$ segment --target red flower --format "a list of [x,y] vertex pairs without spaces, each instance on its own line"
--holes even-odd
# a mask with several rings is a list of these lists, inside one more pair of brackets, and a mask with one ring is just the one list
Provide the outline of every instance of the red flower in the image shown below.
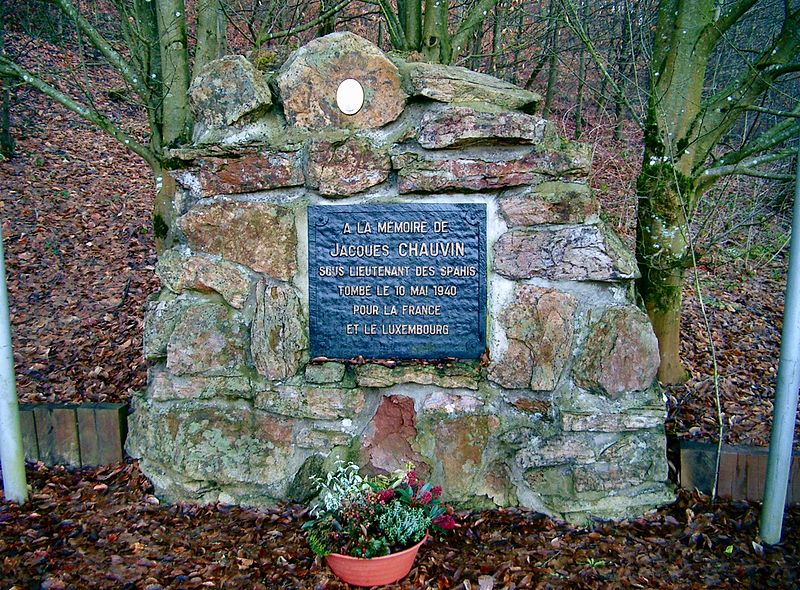
[[429,491],[425,491],[417,498],[418,502],[422,505],[427,505],[433,498],[433,494]]
[[443,514],[431,520],[434,525],[444,530],[453,530],[457,526],[454,520],[451,516],[446,514]]
[[411,470],[406,473],[405,479],[406,483],[413,488],[417,485],[418,479],[415,470]]
[[433,497],[438,499],[441,495],[442,494],[442,490],[441,486],[434,486],[431,491],[433,496]]
[[378,499],[380,502],[385,504],[393,498],[394,498],[395,494],[394,490],[390,489],[384,489],[378,492]]

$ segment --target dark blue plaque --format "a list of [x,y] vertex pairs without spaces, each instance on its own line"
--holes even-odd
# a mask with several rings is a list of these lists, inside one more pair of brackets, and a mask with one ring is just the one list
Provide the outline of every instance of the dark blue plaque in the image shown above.
[[404,359],[477,358],[484,352],[486,331],[486,207],[482,204],[381,204],[349,206],[310,206],[308,210],[310,329],[311,357]]

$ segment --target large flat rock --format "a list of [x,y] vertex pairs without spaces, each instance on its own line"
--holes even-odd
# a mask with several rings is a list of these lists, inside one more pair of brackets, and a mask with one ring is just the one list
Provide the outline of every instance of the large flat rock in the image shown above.
[[470,150],[462,152],[429,152],[410,150],[402,150],[392,156],[393,167],[398,170],[398,189],[400,193],[421,192],[437,192],[445,190],[466,190],[477,191],[540,183],[550,179],[565,177],[580,177],[588,174],[590,166],[590,156],[587,150],[581,147],[577,149],[565,150],[533,149],[518,149]]
[[[397,119],[403,110],[406,102],[406,95],[401,87],[398,69],[383,53],[380,49],[365,39],[348,32],[337,32],[314,40],[297,50],[282,67],[277,77],[277,83],[287,120],[290,124],[309,129],[332,127],[356,129],[367,129],[378,128]],[[336,104],[338,86],[347,79],[354,79],[362,86],[365,101],[359,111],[351,115],[344,114]]]
[[511,279],[545,278],[552,280],[609,281],[637,278],[638,270],[633,254],[626,249],[617,236],[600,225],[583,226],[558,226],[544,230],[515,229],[503,234],[495,244],[495,270],[501,275]]
[[519,112],[502,110],[486,105],[482,108],[464,105],[453,105],[440,110],[427,112],[422,118],[417,139],[421,146],[428,149],[437,149],[459,147],[476,144],[508,143],[517,144],[538,144],[548,136],[554,136],[553,125],[540,117]]
[[226,259],[241,264],[278,280],[289,280],[297,270],[297,238],[293,213],[290,209],[269,203],[255,202],[216,201],[198,204],[177,221],[192,250],[220,255]]
[[411,94],[446,103],[462,103],[485,102],[509,109],[535,111],[541,100],[541,96],[489,75],[478,73],[462,67],[420,62],[401,62],[400,66],[404,81],[409,87]]

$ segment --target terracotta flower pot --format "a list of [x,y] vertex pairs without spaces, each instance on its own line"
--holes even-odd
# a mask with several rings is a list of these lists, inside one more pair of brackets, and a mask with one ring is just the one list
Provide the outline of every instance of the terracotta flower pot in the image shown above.
[[405,550],[385,556],[367,559],[358,558],[334,553],[327,555],[325,558],[330,568],[337,577],[351,585],[367,587],[389,584],[399,580],[406,576],[412,568],[416,556],[420,547],[427,538],[427,534],[421,541]]

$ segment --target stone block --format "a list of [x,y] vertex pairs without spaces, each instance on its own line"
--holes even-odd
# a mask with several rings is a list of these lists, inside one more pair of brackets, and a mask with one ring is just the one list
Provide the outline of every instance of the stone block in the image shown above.
[[349,447],[353,444],[354,438],[352,434],[335,428],[342,428],[341,423],[335,423],[330,425],[330,429],[323,428],[317,424],[305,424],[298,427],[295,444],[300,447],[326,453],[337,447]]
[[484,463],[485,453],[492,437],[500,425],[499,417],[486,415],[469,415],[451,419],[432,420],[423,425],[426,431],[432,439],[436,459],[441,463],[442,485],[450,497],[462,499],[468,501],[470,496],[474,494],[477,488],[483,485],[485,478],[485,468]]
[[205,65],[195,77],[189,89],[190,104],[196,120],[208,126],[219,127],[225,125],[231,125],[252,119],[269,108],[272,104],[271,93],[267,83],[253,65],[244,56],[232,55],[212,61]]
[[344,378],[346,367],[343,363],[331,362],[325,362],[318,364],[308,364],[305,369],[305,380],[310,383],[319,384],[323,384],[338,383]]
[[261,491],[262,497],[281,489],[289,482],[296,468],[291,466],[294,457],[293,438],[294,421],[288,418],[251,410],[250,406],[241,402],[223,402],[219,401],[160,404],[141,403],[137,401],[131,418],[128,448],[132,455],[140,457],[151,465],[165,467],[165,481],[155,482],[157,488],[168,488],[175,482],[193,482],[207,489],[230,485],[239,490],[255,484]]
[[613,399],[598,391],[593,392],[577,387],[566,388],[559,391],[557,403],[562,413],[578,416],[599,416],[624,414],[634,416],[641,414],[647,416],[666,414],[665,399],[658,386],[654,383],[653,387],[643,391],[632,392],[626,395]]
[[246,349],[249,333],[246,325],[236,313],[225,305],[208,303],[189,308],[178,321],[169,339],[167,350],[166,366],[175,375],[201,374],[211,376],[238,375],[247,360]]
[[484,406],[484,402],[474,396],[440,390],[433,392],[425,398],[422,404],[422,411],[426,413],[437,412],[442,412],[449,415],[460,414],[460,415],[467,414],[476,413]]
[[238,156],[220,157],[207,157],[197,160],[196,164],[199,168],[199,177],[202,196],[207,197],[218,195],[249,193],[294,186],[303,185],[304,179],[299,154],[295,152],[262,151],[264,152],[246,153]]
[[167,354],[167,345],[176,325],[190,307],[205,304],[204,300],[188,296],[176,297],[168,291],[162,291],[158,299],[149,301],[145,305],[143,336],[143,351],[145,359],[152,361],[165,358]]
[[543,438],[535,437],[527,442],[517,453],[515,459],[518,466],[524,470],[541,467],[547,467],[577,463],[590,463],[595,461],[599,452],[598,448],[602,444],[601,439],[593,440],[583,436],[564,435],[550,438]]
[[391,169],[391,163],[388,153],[378,148],[366,139],[350,138],[343,141],[331,141],[320,139],[310,142],[307,170],[307,181],[309,186],[316,189],[324,196],[349,196],[362,192],[387,180]]
[[617,414],[576,414],[562,413],[561,417],[562,423],[562,428],[566,431],[620,432],[654,428],[662,426],[666,417],[666,411],[643,410],[639,411],[624,412]]
[[575,485],[572,466],[567,465],[560,466],[537,468],[526,471],[524,477],[526,482],[533,492],[541,496],[551,496],[569,498],[575,495]]
[[192,290],[205,293],[214,292],[222,296],[229,305],[238,309],[242,308],[248,299],[254,279],[252,275],[245,267],[223,260],[192,254],[188,249],[179,247],[160,253],[155,271],[164,286],[174,293],[180,293],[186,290]]
[[638,278],[639,274],[633,254],[626,249],[617,236],[601,225],[555,227],[536,229],[513,229],[500,236],[494,247],[495,269],[498,274],[513,280],[540,278],[552,280],[609,281]]
[[256,408],[276,414],[297,418],[303,418],[323,420],[346,419],[352,421],[365,407],[365,396],[361,390],[345,388],[279,385],[273,389],[261,391],[256,394],[255,403]]
[[647,481],[649,464],[612,464],[599,462],[589,465],[575,465],[574,470],[574,484],[576,492],[607,492],[637,486]]
[[675,502],[675,496],[670,485],[663,483],[652,484],[646,483],[639,486],[631,486],[613,493],[605,493],[593,491],[581,493],[576,493],[576,498],[560,502],[558,509],[565,520],[578,524],[587,524],[594,518],[618,520],[626,518],[636,518],[659,507]]
[[500,313],[499,322],[505,331],[509,344],[506,353],[491,365],[488,377],[505,388],[513,389],[554,390],[571,353],[574,330],[574,317],[577,306],[577,300],[568,293],[526,285],[517,285],[513,302]]
[[25,460],[34,462],[40,460],[39,447],[37,437],[35,420],[34,415],[34,406],[26,404],[19,404],[19,410],[21,434]]
[[414,400],[408,397],[394,395],[383,398],[363,437],[362,455],[370,468],[378,473],[388,473],[403,468],[409,462],[416,464],[422,463],[423,459],[413,447],[417,433]]
[[490,380],[508,389],[529,389],[534,368],[533,352],[524,341],[509,339],[507,347],[501,356],[490,365],[488,376]]
[[534,397],[521,396],[511,401],[511,405],[522,412],[534,415],[540,415],[543,417],[549,417],[552,410],[553,404],[551,399],[545,399]]
[[500,212],[508,227],[524,227],[545,224],[573,224],[596,223],[599,219],[599,205],[587,184],[562,182],[546,182],[536,186],[510,190],[504,193],[498,201]]
[[[381,50],[367,40],[348,32],[337,32],[313,40],[290,56],[279,72],[277,82],[286,117],[290,124],[309,129],[332,127],[355,129],[371,129],[381,127],[397,119],[402,112],[406,101],[406,94],[401,88],[399,72],[396,66],[388,60]],[[338,108],[336,100],[338,87],[345,79],[354,79],[362,86],[364,97],[363,106],[356,114],[346,115]]]
[[155,401],[191,400],[210,399],[216,398],[223,399],[252,399],[255,395],[247,374],[212,377],[197,375],[178,376],[172,374],[167,370],[153,368],[150,373],[149,378],[148,396]]
[[449,107],[435,111],[428,111],[422,118],[417,142],[424,148],[435,149],[462,147],[474,144],[498,143],[525,144],[539,144],[547,138],[552,139],[556,136],[552,125],[540,117],[517,112],[500,110],[490,105],[480,108],[462,105]]
[[647,316],[634,305],[610,307],[592,327],[585,344],[573,368],[573,377],[579,386],[614,399],[619,398],[628,393],[650,389],[653,384],[660,361],[657,340]]
[[265,280],[260,280],[256,288],[256,310],[251,329],[252,333],[250,345],[253,361],[258,372],[269,379],[282,380],[294,375],[300,368],[307,346],[307,339],[303,309],[298,296],[293,287],[288,285]]
[[408,87],[411,96],[419,96],[446,103],[469,103],[480,102],[489,103],[502,108],[532,112],[536,111],[541,100],[541,96],[513,85],[494,77],[472,71],[462,67],[420,62],[399,62],[404,82]]
[[413,383],[421,385],[433,385],[445,388],[461,388],[477,390],[481,375],[475,364],[461,363],[442,368],[422,365],[400,365],[393,367],[370,363],[355,367],[356,383],[362,387],[370,387],[383,388],[402,383]]
[[127,404],[101,403],[96,404],[84,404],[76,408],[81,461],[81,466],[98,466],[124,461],[124,444],[127,427]]
[[398,170],[398,189],[400,193],[421,192],[439,192],[449,190],[489,190],[528,184],[538,184],[550,178],[585,176],[590,169],[590,153],[584,149],[553,151],[533,149],[524,150],[505,148],[496,148],[491,151],[434,152],[402,151],[392,155],[392,166]]
[[324,460],[318,455],[313,455],[306,459],[295,475],[287,490],[287,497],[290,501],[304,504],[307,503],[317,495],[318,491],[316,484],[313,478],[324,476]]
[[294,215],[291,209],[270,203],[250,202],[218,201],[198,204],[179,219],[178,223],[192,250],[213,254],[218,254],[231,261],[239,263],[275,279],[290,280],[297,270],[297,238]]

